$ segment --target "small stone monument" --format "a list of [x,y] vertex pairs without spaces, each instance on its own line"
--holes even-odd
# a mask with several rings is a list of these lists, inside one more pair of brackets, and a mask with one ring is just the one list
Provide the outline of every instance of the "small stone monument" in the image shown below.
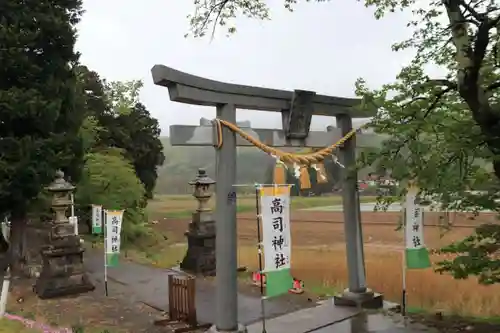
[[54,212],[54,217],[50,224],[46,241],[41,251],[42,263],[42,268],[39,276],[37,279],[34,290],[41,299],[45,299],[78,294],[91,291],[95,288],[90,281],[85,271],[83,264],[83,256],[84,250],[81,245],[79,236],[75,235],[75,231],[74,226],[70,224],[66,212],[69,208],[71,204],[70,194],[76,188],[64,179],[64,173],[61,171],[56,171],[56,180],[46,188],[53,195],[52,204],[52,209]]
[[216,260],[215,257],[215,223],[212,213],[212,209],[208,207],[208,202],[213,194],[213,186],[216,182],[207,176],[205,169],[199,169],[197,177],[188,184],[194,186],[194,191],[193,195],[198,202],[198,207],[192,215],[192,220],[189,225],[189,229],[185,234],[188,240],[188,248],[185,257],[180,265],[181,269],[195,274],[199,274],[207,276],[211,276],[215,275]]

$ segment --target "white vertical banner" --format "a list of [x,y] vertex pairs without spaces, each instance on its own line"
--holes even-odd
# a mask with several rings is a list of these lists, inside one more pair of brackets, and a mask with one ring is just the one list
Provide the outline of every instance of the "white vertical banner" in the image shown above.
[[260,199],[262,222],[263,240],[265,265],[264,266],[264,271],[271,271],[286,268],[290,268],[291,250],[290,213],[290,196],[288,187],[267,187],[261,189],[261,195]]
[[106,263],[108,267],[113,267],[118,265],[118,261],[119,257],[121,241],[121,229],[124,210],[106,210],[106,228],[105,239]]
[[417,196],[419,192],[419,188],[413,184],[408,187],[406,197],[405,207],[406,211],[404,231],[405,231],[405,248],[406,267],[409,269],[424,269],[431,266],[429,254],[424,241],[423,209],[418,203]]
[[102,232],[102,223],[103,213],[102,206],[100,205],[92,205],[92,233],[95,234],[101,234]]
[[293,280],[290,273],[291,261],[291,244],[290,211],[290,186],[273,186],[260,188],[260,214],[262,229],[262,244],[264,251],[264,262],[263,273],[265,274],[266,288],[266,297],[273,297],[289,292],[287,291],[293,287]]

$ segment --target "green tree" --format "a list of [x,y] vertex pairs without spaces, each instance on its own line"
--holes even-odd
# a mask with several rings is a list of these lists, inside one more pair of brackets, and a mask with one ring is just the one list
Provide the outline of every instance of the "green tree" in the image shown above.
[[125,150],[125,155],[132,163],[135,169],[137,175],[145,187],[146,191],[146,198],[152,198],[157,176],[157,168],[163,164],[165,157],[163,153],[163,147],[160,138],[160,128],[157,120],[151,117],[149,112],[142,103],[137,103],[129,112],[121,113],[117,115],[112,114],[102,115],[100,118],[101,125],[105,128],[101,135],[102,140],[109,146],[121,148]]
[[[417,180],[423,192],[439,198],[442,208],[476,211],[485,208],[499,212],[499,206],[495,201],[499,198],[500,158],[500,60],[498,50],[500,43],[500,7],[496,1],[470,0],[454,0],[434,1],[424,4],[411,0],[364,0],[365,6],[375,8],[375,19],[380,19],[393,12],[411,12],[412,18],[406,26],[414,29],[411,38],[392,45],[393,51],[412,50],[415,54],[414,58],[402,68],[395,81],[375,90],[370,89],[363,79],[359,79],[356,86],[358,95],[362,97],[364,102],[360,107],[376,107],[378,112],[371,124],[375,131],[388,136],[381,148],[365,152],[361,155],[361,165],[371,165],[378,169],[390,170],[391,176],[403,184],[410,179]],[[454,260],[441,262],[438,271],[451,273],[457,278],[465,278],[470,275],[477,275],[483,283],[497,282],[500,274],[498,262],[490,255],[499,249],[500,231],[498,224],[478,227],[476,234],[443,250],[457,255]],[[230,20],[239,14],[261,19],[269,19],[269,9],[265,0],[253,0],[247,1],[228,0],[220,2],[208,1],[195,1],[196,11],[190,18],[192,36],[203,36],[207,30],[219,25],[228,27],[228,32],[235,32]],[[431,77],[428,73],[431,66],[443,72],[442,77]],[[284,5],[291,10],[295,0],[285,0]],[[471,193],[471,189],[482,189],[482,193]]]
[[143,82],[140,80],[132,80],[128,81],[112,81],[105,84],[105,92],[109,101],[111,104],[111,110],[113,114],[118,115],[125,115],[131,112],[134,107],[140,102],[139,97],[140,90],[143,86]]
[[86,149],[105,149],[109,147],[123,148],[126,152],[125,157],[132,161],[136,174],[144,185],[146,190],[146,198],[152,198],[157,176],[157,167],[164,163],[163,147],[159,139],[160,128],[157,120],[151,117],[149,112],[143,104],[139,103],[139,93],[143,84],[140,80],[124,81],[115,81],[108,83],[101,79],[97,73],[84,66],[79,66],[79,78],[80,84],[85,94],[85,105],[87,117],[81,129],[81,135],[84,141]]
[[163,147],[159,138],[161,132],[158,121],[152,117],[147,109],[139,100],[139,94],[143,84],[141,80],[133,80],[129,81],[114,81],[108,84],[104,83],[105,93],[108,99],[111,111],[105,113],[100,116],[99,120],[104,129],[101,135],[101,139],[106,145],[121,148],[126,151],[126,157],[132,161],[137,175],[145,187],[146,191],[146,198],[152,198],[157,178],[157,168],[163,164],[165,159],[163,152]]
[[[123,155],[125,153],[122,149],[110,148],[96,152],[92,152],[87,155],[82,178],[78,184],[75,199],[81,207],[85,207],[89,208],[92,204],[101,204],[106,209],[124,209],[123,232],[122,236],[125,243],[144,235],[147,230],[144,226],[145,214],[141,207],[141,203],[145,194],[144,188],[140,181],[136,176],[133,166]],[[84,220],[88,221],[90,229],[90,208],[85,211]]]
[[76,69],[77,72],[78,82],[83,94],[86,113],[87,116],[93,116],[97,118],[100,115],[107,112],[110,108],[110,103],[108,97],[105,92],[105,83],[95,71],[92,71],[87,67],[83,65],[79,65]]
[[80,129],[80,136],[83,142],[84,150],[87,153],[101,144],[101,133],[106,130],[99,124],[99,119],[104,113],[109,112],[110,106],[107,97],[105,94],[103,83],[99,76],[96,72],[89,70],[86,66],[80,65],[76,69],[78,81],[78,86],[80,93],[80,106],[83,110],[85,118]]
[[23,237],[30,201],[36,198],[43,187],[53,180],[56,169],[61,168],[74,179],[78,178],[83,153],[78,132],[83,119],[76,105],[75,97],[77,93],[74,66],[79,58],[74,49],[76,34],[75,26],[79,20],[81,12],[81,0],[30,0],[26,1],[6,0],[0,2],[1,21],[0,26],[0,207],[0,215],[10,214],[12,225],[11,243],[8,258],[0,264],[2,270],[6,268],[8,260],[16,267],[23,252]]

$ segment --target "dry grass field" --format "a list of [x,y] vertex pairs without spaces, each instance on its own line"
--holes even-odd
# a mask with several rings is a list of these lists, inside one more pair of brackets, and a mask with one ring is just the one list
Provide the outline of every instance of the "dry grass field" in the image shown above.
[[[292,213],[292,271],[294,276],[305,281],[306,287],[318,293],[329,294],[342,290],[346,286],[347,273],[342,212],[299,211],[295,209]],[[473,279],[458,281],[446,275],[440,275],[428,270],[408,271],[408,300],[410,307],[415,309],[438,310],[456,314],[489,317],[500,316],[500,286],[481,286]],[[402,256],[402,232],[395,230],[400,213],[380,212],[363,212],[362,216],[364,237],[367,280],[369,287],[384,294],[388,300],[399,301],[401,296]],[[468,235],[473,231],[472,227],[480,222],[495,221],[494,215],[482,214],[475,220],[464,214],[452,214],[449,219],[457,226],[444,234],[442,229],[431,225],[439,223],[442,213],[428,213],[425,217],[425,237],[428,248],[435,248]],[[184,200],[177,198],[170,200],[164,197],[150,206],[150,212],[158,222],[154,224],[154,228],[169,235],[169,243],[181,243],[185,241],[183,234],[189,222],[185,217],[168,217],[172,212],[194,208],[193,199]],[[239,264],[253,270],[257,268],[256,233],[256,224],[254,212],[249,209],[239,209],[238,224],[238,238],[239,242],[238,255]],[[308,207],[340,203],[340,199],[335,197],[296,199],[291,208]],[[243,206],[252,203],[252,198],[240,200],[239,205]],[[438,261],[439,257],[433,256],[433,262]],[[172,251],[177,257],[180,251]]]

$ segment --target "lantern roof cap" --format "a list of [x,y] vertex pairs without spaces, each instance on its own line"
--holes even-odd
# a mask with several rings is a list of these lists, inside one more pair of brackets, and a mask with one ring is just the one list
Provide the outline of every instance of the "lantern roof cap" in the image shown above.
[[216,183],[215,180],[214,180],[207,176],[206,171],[205,169],[201,168],[199,170],[198,168],[198,173],[196,177],[196,178],[189,182],[189,185],[211,185]]
[[74,190],[76,188],[71,183],[67,182],[64,178],[64,172],[60,170],[57,170],[55,174],[55,178],[53,182],[46,187],[46,189],[52,192],[69,192]]

